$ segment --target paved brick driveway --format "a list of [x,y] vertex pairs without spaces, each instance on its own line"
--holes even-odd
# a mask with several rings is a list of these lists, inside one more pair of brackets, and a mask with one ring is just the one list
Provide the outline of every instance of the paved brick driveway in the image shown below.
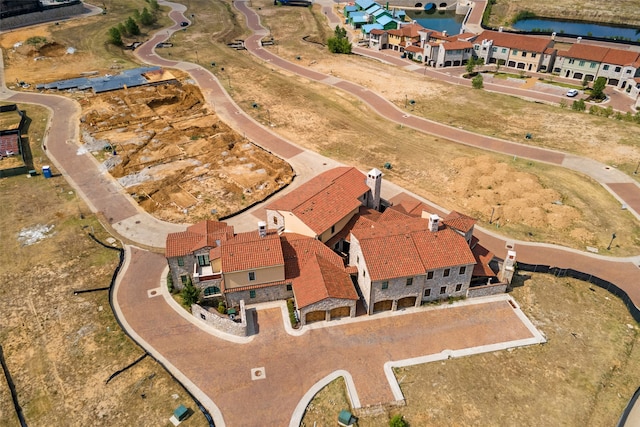
[[[362,407],[395,400],[383,369],[384,363],[452,350],[524,339],[534,338],[507,301],[501,301],[405,314],[311,330],[299,337],[286,334],[280,309],[257,310],[258,333],[250,343],[237,344],[209,335],[176,313],[161,296],[149,297],[148,291],[157,288],[167,261],[159,255],[132,247],[130,264],[114,296],[127,322],[158,354],[174,366],[217,405],[227,426],[261,426],[265,424],[283,426],[288,424],[300,400],[313,385],[336,370],[345,370],[351,373]],[[252,368],[265,368],[264,379],[251,380]]]

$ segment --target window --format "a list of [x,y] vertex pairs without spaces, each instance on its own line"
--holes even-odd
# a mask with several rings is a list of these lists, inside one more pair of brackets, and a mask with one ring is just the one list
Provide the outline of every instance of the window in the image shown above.
[[475,45],[474,48],[477,52],[478,51],[480,47],[479,45]]
[[204,295],[205,297],[208,296],[220,294],[220,290],[218,287],[214,286],[211,286],[204,289]]
[[620,72],[621,71],[621,67],[616,67],[614,71],[616,72]]
[[406,281],[406,286],[411,286],[413,283],[413,278],[407,278]]
[[632,70],[628,69],[626,70],[626,74],[630,74]]
[[431,289],[425,289],[424,292],[424,297],[430,297],[431,293]]
[[604,65],[603,68],[604,71],[609,70],[609,65]]
[[531,56],[533,58],[534,58],[538,55],[536,53],[532,53]]
[[522,52],[521,56],[524,57],[526,57],[526,52]]
[[209,255],[207,254],[203,254],[205,255],[197,255],[197,261],[199,266],[209,266],[210,264]]
[[492,52],[495,52],[493,53],[497,52],[497,47],[492,47]]
[[278,218],[275,216],[274,215],[272,221],[274,225],[277,225],[278,223]]
[[357,256],[356,260],[356,264],[359,264],[359,256]]
[[502,53],[507,53],[507,49],[506,48],[502,48]]
[[249,294],[250,298],[255,298],[256,296],[256,291],[254,290],[250,290]]
[[330,232],[332,234],[336,233],[335,232],[335,225],[332,225]]
[[590,64],[590,68],[596,68],[596,66],[597,64],[593,62],[591,63]]
[[513,55],[517,55],[518,54],[518,50],[517,49],[513,49]]
[[381,289],[388,289],[389,282],[387,281],[383,281],[381,287]]
[[460,275],[465,274],[466,270],[466,266],[462,266],[461,268],[460,266],[459,273]]
[[178,265],[179,266],[183,267],[184,265],[184,257],[178,257],[177,261]]
[[461,291],[462,285],[463,284],[457,284],[455,290],[457,292]]
[[445,294],[446,292],[446,286],[442,286],[440,289],[440,294]]
[[445,269],[443,273],[443,277],[448,277],[450,274],[450,269],[448,268],[446,269]]
[[286,286],[286,290],[288,291],[292,291],[292,286],[291,284],[287,284]]
[[366,277],[366,270],[363,270],[363,277]]
[[186,285],[188,282],[188,276],[186,275],[181,275],[180,277],[182,285]]
[[583,66],[585,65],[585,61],[584,60],[580,60],[582,61],[579,61],[579,66]]
[[248,276],[249,281],[255,281],[256,279],[256,277],[255,272],[250,272],[249,271]]
[[427,271],[427,280],[429,280],[433,279],[434,273],[433,271],[429,271],[428,273]]
[[569,64],[574,64],[575,62],[575,60],[573,59],[569,59]]

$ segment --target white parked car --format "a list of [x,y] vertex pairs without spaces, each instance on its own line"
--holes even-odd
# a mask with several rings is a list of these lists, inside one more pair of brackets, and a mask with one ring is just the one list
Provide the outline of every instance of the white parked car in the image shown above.
[[566,94],[567,97],[576,97],[579,93],[580,92],[576,89],[570,89]]

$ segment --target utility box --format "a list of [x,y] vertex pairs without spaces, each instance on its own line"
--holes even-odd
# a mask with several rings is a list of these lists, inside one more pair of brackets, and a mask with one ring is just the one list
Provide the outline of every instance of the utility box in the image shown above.
[[351,426],[357,422],[357,421],[356,417],[351,414],[348,410],[341,410],[338,417],[338,425],[346,427]]
[[52,173],[50,167],[51,166],[42,166],[42,171],[44,178],[50,178],[52,177]]
[[179,407],[174,410],[174,415],[178,421],[183,421],[188,418],[189,414],[188,410],[184,405],[180,405]]

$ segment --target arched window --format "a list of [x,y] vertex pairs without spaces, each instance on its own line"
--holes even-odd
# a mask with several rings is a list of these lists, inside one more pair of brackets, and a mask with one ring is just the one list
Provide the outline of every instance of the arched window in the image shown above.
[[221,289],[216,286],[211,286],[204,289],[204,295],[205,297],[215,295],[217,295],[221,293],[220,290]]

